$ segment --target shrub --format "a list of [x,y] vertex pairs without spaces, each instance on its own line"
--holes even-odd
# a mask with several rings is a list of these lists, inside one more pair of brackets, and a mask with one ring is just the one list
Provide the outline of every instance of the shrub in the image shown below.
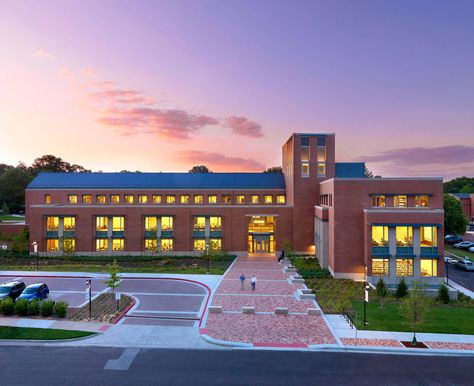
[[17,315],[22,316],[26,316],[28,313],[28,301],[25,299],[19,299],[21,300],[17,300],[15,304],[15,311]]
[[35,300],[32,301],[28,303],[28,308],[27,306],[28,314],[28,315],[32,316],[36,316],[39,315],[40,311],[40,306],[39,301],[35,299]]
[[0,312],[4,315],[12,315],[15,309],[15,304],[13,300],[9,297],[0,302]]
[[41,315],[47,317],[51,316],[53,312],[54,306],[54,302],[51,300],[46,300],[41,302]]
[[377,282],[376,287],[376,292],[379,297],[386,297],[388,292],[387,287],[383,279],[381,279]]
[[445,304],[448,304],[450,301],[449,293],[448,289],[446,285],[442,284],[439,288],[438,293],[437,300]]
[[404,298],[408,296],[408,288],[406,283],[404,279],[401,279],[397,286],[396,293],[397,294],[395,294],[398,299]]
[[68,307],[68,303],[64,301],[59,301],[55,303],[54,308],[55,313],[58,317],[63,318],[66,316]]

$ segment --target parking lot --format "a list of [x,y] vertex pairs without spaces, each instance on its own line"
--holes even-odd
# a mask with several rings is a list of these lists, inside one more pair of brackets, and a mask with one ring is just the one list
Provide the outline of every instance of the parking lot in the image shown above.
[[[203,314],[210,294],[210,289],[207,285],[191,280],[176,278],[156,278],[129,277],[121,279],[119,288],[115,290],[130,295],[135,299],[135,304],[118,323],[141,325],[184,326],[192,327],[198,325]],[[60,300],[67,301],[72,308],[78,308],[88,303],[88,294],[85,283],[87,279],[92,279],[92,296],[95,297],[104,292],[109,291],[105,283],[106,277],[72,276],[31,276],[27,275],[15,276],[0,275],[0,283],[15,279],[24,281],[26,285],[39,282],[47,284],[50,290],[50,298],[56,301]]]

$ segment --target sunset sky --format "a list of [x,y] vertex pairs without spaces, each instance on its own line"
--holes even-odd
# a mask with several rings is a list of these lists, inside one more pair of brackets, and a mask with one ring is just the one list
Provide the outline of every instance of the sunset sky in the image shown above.
[[192,165],[205,164],[215,171],[259,171],[281,163],[281,146],[292,132],[336,132],[337,161],[367,161],[368,168],[384,176],[474,176],[474,1],[425,1],[339,0],[317,1],[224,0],[114,1],[36,1],[0,0],[0,163],[16,164],[20,161],[30,164],[37,156],[52,154],[94,170],[187,171]]

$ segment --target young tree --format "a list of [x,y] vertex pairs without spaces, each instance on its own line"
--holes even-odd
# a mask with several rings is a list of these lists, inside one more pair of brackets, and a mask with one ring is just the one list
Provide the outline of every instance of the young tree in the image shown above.
[[387,286],[382,278],[377,282],[376,287],[376,292],[378,296],[380,305],[380,308],[383,308],[386,296],[387,296],[388,292]]
[[443,284],[439,287],[438,293],[437,300],[445,304],[447,304],[450,302],[449,291],[447,286]]
[[421,325],[425,322],[426,315],[429,308],[430,300],[429,298],[425,296],[422,286],[419,282],[414,282],[414,284],[409,297],[405,298],[400,305],[399,308],[400,315],[405,319],[411,328],[414,334],[412,342],[414,346],[417,344],[416,333]]
[[398,284],[397,287],[395,295],[399,300],[408,296],[408,288],[406,283],[404,279],[402,278]]
[[112,289],[114,294],[116,288],[120,286],[120,277],[118,273],[119,271],[119,266],[116,260],[114,259],[113,263],[107,266],[110,277],[105,283],[108,287]]
[[63,255],[67,257],[71,257],[74,253],[74,246],[73,241],[72,239],[68,239],[62,238],[62,251]]
[[2,207],[2,213],[3,215],[7,215],[10,214],[10,211],[8,206],[6,202],[3,202]]
[[460,203],[456,198],[449,194],[444,194],[444,200],[443,204],[444,208],[444,220],[445,234],[463,234],[465,233],[468,222],[464,215],[462,207]]

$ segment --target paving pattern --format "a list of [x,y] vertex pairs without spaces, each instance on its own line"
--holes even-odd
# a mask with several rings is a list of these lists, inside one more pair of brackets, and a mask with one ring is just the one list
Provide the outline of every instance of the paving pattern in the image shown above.
[[[290,284],[288,280],[291,274],[283,272],[284,266],[278,263],[275,257],[239,257],[222,281],[213,298],[212,305],[217,306],[222,306],[223,310],[221,314],[209,313],[205,326],[202,331],[213,338],[226,341],[252,343],[256,346],[270,346],[303,347],[314,344],[337,344],[335,339],[323,318],[318,315],[307,315],[307,309],[318,307],[314,301],[301,301],[297,299],[295,294],[298,289],[306,288],[304,284]],[[275,308],[281,307],[288,308],[289,315],[274,315]],[[255,307],[256,314],[242,314],[242,307]],[[254,274],[258,278],[255,292],[251,290],[250,279]],[[238,279],[242,273],[247,277],[243,290]]]
[[470,350],[474,351],[474,343],[467,343],[445,342],[431,342],[428,341],[424,342],[427,346],[433,349],[440,349],[459,350]]
[[357,338],[359,339],[351,338],[341,338],[342,343],[347,346],[360,346],[383,347],[404,347],[399,341],[390,339],[379,339]]

